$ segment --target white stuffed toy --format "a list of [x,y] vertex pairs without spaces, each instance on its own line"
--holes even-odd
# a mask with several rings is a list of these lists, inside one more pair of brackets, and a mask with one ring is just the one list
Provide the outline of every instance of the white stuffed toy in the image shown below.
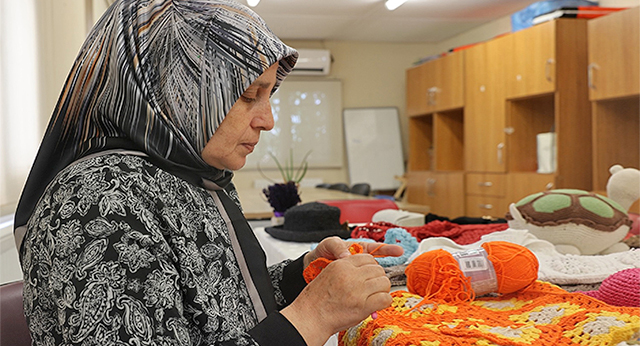
[[627,210],[640,195],[640,172],[636,169],[624,169],[618,164],[609,169],[612,174],[607,185],[607,190],[611,198],[606,197],[582,190],[570,189],[560,189],[542,192],[530,195],[517,202],[510,205],[506,218],[511,229],[526,229],[538,238],[551,242],[559,252],[565,254],[588,255],[605,254],[629,250],[629,246],[622,242],[629,232],[632,222],[628,215]]
[[606,189],[608,197],[617,202],[626,210],[628,211],[631,205],[640,198],[640,170],[633,168],[624,168],[620,165],[613,165],[610,169],[611,176],[608,181]]

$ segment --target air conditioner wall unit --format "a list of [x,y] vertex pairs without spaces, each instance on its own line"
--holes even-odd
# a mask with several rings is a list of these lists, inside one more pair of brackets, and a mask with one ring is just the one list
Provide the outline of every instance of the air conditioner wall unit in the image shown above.
[[305,75],[309,76],[314,75],[318,76],[323,75],[328,75],[330,71],[331,61],[331,55],[329,50],[323,49],[298,49],[299,57],[291,73],[293,75]]

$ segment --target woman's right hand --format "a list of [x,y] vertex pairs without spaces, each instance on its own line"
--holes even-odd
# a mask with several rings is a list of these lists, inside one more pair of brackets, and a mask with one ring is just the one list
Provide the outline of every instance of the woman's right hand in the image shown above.
[[391,284],[383,269],[370,254],[356,254],[333,261],[306,287],[294,301],[281,312],[298,330],[309,346],[314,345],[323,345],[331,335],[355,325],[375,311],[386,308],[393,302],[390,293]]

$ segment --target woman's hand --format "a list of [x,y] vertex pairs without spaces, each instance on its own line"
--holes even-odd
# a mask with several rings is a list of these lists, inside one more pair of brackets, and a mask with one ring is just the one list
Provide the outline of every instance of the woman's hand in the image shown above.
[[[315,259],[323,257],[332,260],[343,258],[351,255],[347,248],[351,245],[351,242],[347,242],[338,237],[329,237],[322,240],[315,249],[306,254],[304,260],[304,265],[305,269]],[[402,247],[398,245],[394,245],[370,242],[358,242],[363,248],[365,253],[370,253],[376,249],[375,254],[385,256],[392,256],[396,257],[402,255],[404,251]]]
[[358,323],[375,311],[386,308],[393,302],[390,293],[391,284],[385,273],[384,269],[378,264],[373,256],[367,253],[383,245],[374,253],[387,256],[400,256],[403,252],[402,247],[395,245],[361,242],[365,253],[352,255],[347,249],[352,244],[337,237],[325,238],[314,250],[305,255],[305,267],[314,260],[321,257],[333,260],[300,294],[294,301],[281,312],[298,330],[309,346],[316,345],[322,345],[331,335],[348,328]]
[[391,304],[392,299],[389,293],[391,285],[383,269],[370,254],[355,254],[333,261],[310,283],[305,288],[295,300],[281,312],[296,328],[303,337],[309,346],[316,345],[323,345],[331,335],[355,325],[375,311],[386,308]]

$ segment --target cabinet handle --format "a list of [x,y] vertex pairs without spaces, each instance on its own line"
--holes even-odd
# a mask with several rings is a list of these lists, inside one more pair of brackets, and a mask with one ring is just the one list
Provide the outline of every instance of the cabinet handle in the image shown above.
[[432,178],[428,178],[430,179],[427,179],[427,195],[432,197],[436,195],[434,186],[435,188],[436,179]]
[[481,209],[486,209],[488,210],[493,209],[493,205],[491,204],[480,204],[477,206]]
[[503,155],[504,143],[499,143],[497,146],[497,158],[498,164],[503,164]]
[[545,64],[545,76],[547,80],[547,81],[552,82],[552,79],[550,66],[554,63],[554,59],[550,58],[549,60],[548,58]]
[[436,105],[436,95],[442,90],[435,86],[428,89],[427,90],[427,104],[431,106]]
[[493,186],[492,182],[488,182],[490,181],[486,182],[479,182],[478,185],[482,187],[489,187]]
[[545,190],[548,190],[546,191],[553,189],[554,185],[555,184],[551,182],[549,183],[545,186]]
[[594,84],[593,83],[593,71],[599,69],[599,65],[595,63],[592,63],[588,65],[588,87],[591,89],[596,89]]

